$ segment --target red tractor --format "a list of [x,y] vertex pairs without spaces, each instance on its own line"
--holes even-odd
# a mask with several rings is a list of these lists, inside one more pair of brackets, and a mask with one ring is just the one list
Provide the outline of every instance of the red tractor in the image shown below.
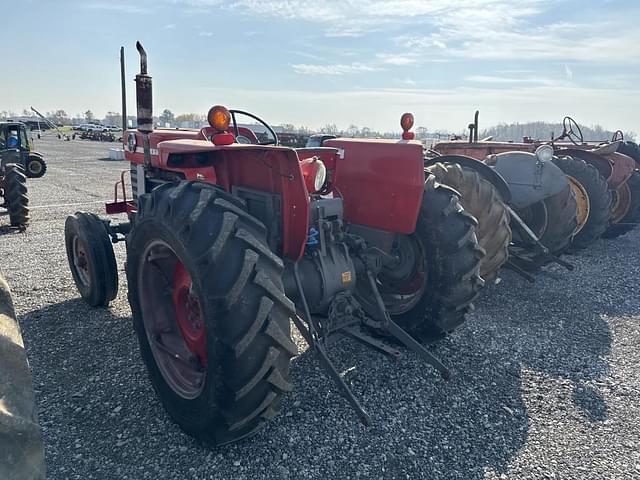
[[[292,320],[365,424],[370,420],[328,357],[326,347],[339,337],[349,337],[395,358],[399,342],[418,354],[446,377],[449,371],[416,340],[441,337],[460,325],[484,282],[478,273],[483,252],[475,237],[476,220],[461,208],[455,191],[424,176],[422,144],[414,141],[334,139],[328,147],[296,150],[278,145],[278,137],[270,126],[255,115],[215,105],[208,113],[209,126],[200,130],[154,129],[152,122],[152,91],[145,50],[138,42],[142,72],[136,76],[138,128],[124,133],[126,157],[130,165],[133,199],[119,198],[107,205],[107,214],[127,213],[128,222],[117,223],[80,211],[66,220],[65,237],[70,269],[82,297],[92,306],[107,305],[117,295],[118,279],[112,243],[126,241],[128,297],[143,359],[156,392],[171,417],[188,433],[210,444],[225,444],[252,434],[279,411],[282,395],[292,389],[288,361],[298,353],[289,329]],[[244,113],[268,129],[271,138],[260,142],[250,129],[239,127],[236,117]],[[411,115],[404,115],[405,138],[410,138]],[[126,192],[124,172],[115,192]]]

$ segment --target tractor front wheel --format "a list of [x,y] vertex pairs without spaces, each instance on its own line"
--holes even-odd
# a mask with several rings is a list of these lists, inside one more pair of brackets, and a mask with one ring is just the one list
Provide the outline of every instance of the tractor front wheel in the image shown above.
[[508,250],[512,235],[509,223],[509,214],[496,189],[491,183],[484,179],[474,170],[466,168],[454,163],[437,163],[426,168],[427,173],[434,175],[438,182],[450,186],[461,194],[460,202],[464,210],[472,214],[478,222],[476,234],[479,245],[485,250],[486,254],[481,263],[480,274],[485,281],[491,281],[497,278],[499,269],[508,259]]
[[105,306],[116,297],[118,289],[118,281],[117,266],[113,249],[106,226],[98,216],[92,213],[77,212],[73,215],[66,218],[65,225],[65,243],[68,261],[74,282],[82,298],[92,307]]
[[600,174],[595,167],[580,159],[567,156],[554,159],[554,163],[568,176],[573,189],[578,186],[576,200],[580,203],[579,192],[586,192],[588,203],[588,215],[582,226],[572,239],[571,247],[577,249],[585,248],[600,238],[608,227],[611,215],[611,194],[608,189],[606,180]]
[[8,209],[11,226],[23,229],[29,224],[29,210],[28,205],[29,201],[27,193],[26,177],[21,167],[16,164],[10,164],[6,166],[5,183],[5,188],[4,195],[6,208]]
[[127,274],[134,325],[151,382],[168,414],[185,432],[208,444],[221,445],[239,440],[254,433],[279,412],[283,393],[290,391],[289,360],[298,352],[290,336],[290,317],[295,314],[294,304],[285,296],[282,281],[283,261],[269,249],[264,225],[245,210],[244,203],[233,196],[209,184],[183,181],[177,184],[165,184],[139,198],[139,209],[127,240]]
[[472,215],[462,209],[457,193],[449,187],[438,183],[432,174],[426,179],[423,198],[415,233],[408,236],[399,236],[397,242],[398,258],[403,259],[397,267],[383,270],[379,278],[381,295],[390,314],[401,326],[416,338],[423,341],[432,341],[442,337],[464,322],[466,313],[472,308],[472,303],[485,283],[480,276],[480,265],[485,253],[478,243],[475,232],[477,222]]
[[34,155],[30,155],[28,158],[26,168],[26,173],[27,177],[32,178],[39,178],[43,176],[47,170],[47,166],[45,161],[41,157]]

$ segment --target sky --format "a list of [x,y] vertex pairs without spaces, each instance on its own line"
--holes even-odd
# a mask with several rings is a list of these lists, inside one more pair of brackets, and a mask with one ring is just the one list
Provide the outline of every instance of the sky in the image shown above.
[[0,37],[6,53],[0,77],[0,109],[20,112],[31,105],[42,112],[63,109],[72,116],[90,109],[100,118],[109,110],[120,111],[119,48],[125,46],[129,113],[135,112],[134,77],[139,68],[135,42],[140,39],[149,54],[149,72],[154,78],[154,114],[167,108],[176,113],[205,113],[214,103],[253,112],[272,124],[291,123],[317,129],[332,122],[343,129],[353,124],[383,131],[399,131],[399,118],[405,110],[414,113],[416,124],[432,130],[463,131],[479,108],[481,126],[539,120],[557,122],[569,114],[582,124],[640,132],[640,1],[631,0],[202,0],[0,0],[4,17]]

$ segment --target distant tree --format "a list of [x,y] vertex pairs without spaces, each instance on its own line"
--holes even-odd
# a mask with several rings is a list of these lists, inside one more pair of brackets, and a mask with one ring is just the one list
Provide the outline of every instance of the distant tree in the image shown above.
[[59,109],[55,111],[53,115],[54,119],[54,123],[61,124],[65,124],[69,123],[69,119],[68,115],[65,110],[61,109]]
[[122,123],[121,114],[118,112],[108,111],[105,117],[105,124],[108,125],[122,126],[121,123]]
[[345,132],[346,135],[350,137],[355,137],[359,136],[359,128],[355,125],[351,124],[347,129]]
[[362,128],[360,131],[360,136],[366,138],[370,137],[372,136],[372,132],[370,128],[368,127],[362,127]]
[[321,128],[320,133],[332,134],[335,135],[339,133],[339,131],[336,125],[337,124],[328,124]]
[[296,131],[296,127],[293,124],[287,123],[283,124],[281,124],[281,126],[284,132],[292,133]]
[[160,124],[161,123],[164,127],[164,125],[169,124],[169,125],[173,124],[175,120],[175,116],[172,111],[168,109],[164,109],[162,113],[159,117]]
[[205,121],[205,119],[204,115],[199,114],[195,113],[189,113],[185,114],[182,114],[175,117],[175,121],[178,122],[188,122],[201,123]]
[[92,122],[94,119],[95,118],[93,112],[90,110],[86,110],[88,111],[84,112],[84,117],[87,122]]
[[27,109],[23,109],[22,114],[22,116],[26,117],[30,117],[33,116],[33,112]]

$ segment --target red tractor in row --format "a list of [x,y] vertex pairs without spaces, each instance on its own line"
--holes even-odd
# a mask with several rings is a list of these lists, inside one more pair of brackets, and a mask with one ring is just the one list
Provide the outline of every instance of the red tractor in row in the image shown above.
[[[288,362],[298,351],[291,337],[290,322],[294,323],[364,423],[370,419],[337,371],[326,351],[340,337],[349,337],[392,357],[399,356],[398,342],[418,354],[446,378],[449,370],[419,342],[440,337],[460,326],[484,282],[478,271],[484,252],[475,238],[476,219],[461,208],[457,193],[424,173],[422,144],[411,139],[412,115],[403,115],[404,140],[333,139],[325,147],[293,149],[278,145],[278,136],[266,122],[252,114],[215,105],[208,113],[209,126],[202,129],[154,129],[152,121],[152,84],[145,51],[138,42],[142,71],[136,76],[138,129],[124,132],[125,156],[130,163],[132,197],[126,198],[125,172],[116,188],[116,200],[106,205],[107,213],[128,215],[122,223],[81,212],[66,219],[65,238],[70,270],[82,297],[92,306],[106,305],[117,296],[118,282],[113,243],[125,241],[128,296],[142,356],[154,388],[168,413],[186,432],[210,444],[225,444],[252,434],[279,411],[283,394],[292,389]],[[270,138],[262,141],[236,120],[246,114],[270,131]]]

